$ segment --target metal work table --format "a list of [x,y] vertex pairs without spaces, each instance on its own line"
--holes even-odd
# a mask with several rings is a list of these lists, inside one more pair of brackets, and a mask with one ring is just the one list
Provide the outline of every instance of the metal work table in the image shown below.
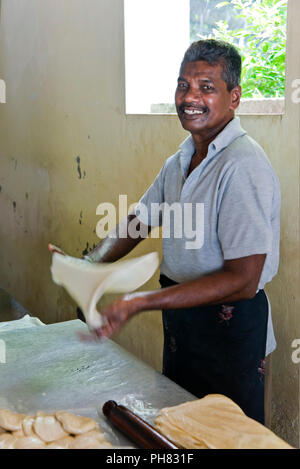
[[79,320],[74,320],[50,325],[34,324],[30,327],[21,328],[22,320],[14,321],[17,327],[0,327],[0,340],[5,344],[6,354],[6,363],[0,363],[0,407],[23,413],[34,414],[38,411],[53,411],[62,409],[97,420],[111,443],[115,446],[136,447],[109,424],[102,413],[102,405],[110,399],[127,407],[149,423],[153,425],[153,419],[160,408],[172,406],[195,399],[195,397],[129,353],[108,338],[98,343],[87,343],[79,341],[78,332],[87,332],[87,326]]

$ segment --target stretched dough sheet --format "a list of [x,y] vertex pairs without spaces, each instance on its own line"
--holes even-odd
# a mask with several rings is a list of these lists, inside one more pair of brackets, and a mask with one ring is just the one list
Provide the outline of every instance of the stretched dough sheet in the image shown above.
[[72,257],[54,252],[52,256],[52,263],[51,268],[52,278],[55,283],[64,287],[82,310],[90,329],[97,329],[104,323],[100,313],[97,309],[97,304],[104,293],[126,293],[134,291],[148,281],[154,274],[159,264],[159,257],[157,252],[153,252],[137,258],[111,263],[92,263],[89,261]]
[[177,406],[160,410],[154,421],[156,429],[175,443],[179,447],[187,449],[293,449],[291,446],[277,436],[263,425],[246,416],[239,406],[230,399],[220,394],[210,394],[201,399],[181,404]]

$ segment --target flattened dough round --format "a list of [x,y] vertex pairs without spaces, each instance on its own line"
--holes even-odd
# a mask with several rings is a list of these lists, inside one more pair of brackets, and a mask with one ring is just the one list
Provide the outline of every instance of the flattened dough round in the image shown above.
[[8,410],[4,409],[0,409],[0,427],[6,430],[13,431],[21,430],[22,426],[22,422],[26,415],[25,414],[21,414]]
[[62,438],[69,435],[64,431],[61,425],[56,419],[54,415],[40,415],[36,417],[36,418],[33,424],[34,431],[39,438],[46,442],[52,442]]
[[89,449],[108,448],[113,446],[110,443],[106,441],[104,435],[98,431],[96,430],[92,430],[92,431],[79,435],[77,435],[74,439],[73,443],[70,447],[70,449]]
[[30,416],[26,416],[23,420],[22,422],[22,426],[23,432],[25,436],[36,436],[36,434],[34,431],[33,426],[35,419],[34,417]]
[[66,436],[68,437],[65,437],[47,445],[47,449],[68,449],[73,446],[72,445],[74,440],[74,437],[70,436]]
[[9,433],[5,433],[0,436],[0,449],[13,449],[14,447],[15,442],[18,440],[18,437],[13,435]]
[[12,432],[12,435],[15,436],[20,437],[24,437],[25,435],[22,429],[20,430],[19,430]]
[[36,436],[25,436],[17,438],[15,442],[13,442],[12,447],[14,449],[42,449],[46,447],[45,443],[41,439]]
[[111,448],[112,446],[105,438],[96,421],[86,417],[80,416],[64,411],[57,411],[52,414],[48,414],[42,411],[37,412],[36,416],[20,414],[8,410],[2,409],[0,411],[1,424],[0,429],[0,449],[96,449]]
[[65,431],[71,434],[76,434],[74,435],[85,433],[95,429],[97,425],[96,421],[91,419],[87,417],[79,416],[67,412],[61,411],[57,411],[55,415],[57,419],[62,425]]

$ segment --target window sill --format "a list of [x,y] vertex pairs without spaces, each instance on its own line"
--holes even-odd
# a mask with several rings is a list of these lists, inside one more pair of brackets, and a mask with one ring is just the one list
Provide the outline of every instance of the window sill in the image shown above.
[[280,115],[284,114],[285,110],[285,98],[262,98],[258,99],[248,98],[243,98],[238,109],[236,113],[238,115]]
[[[285,112],[285,98],[242,98],[238,109],[236,112],[237,115],[272,115],[270,116],[279,115],[283,115]],[[150,116],[177,115],[175,109],[175,104],[166,104],[162,103],[152,105],[152,111],[148,113],[142,113],[126,112],[126,115],[139,115]]]

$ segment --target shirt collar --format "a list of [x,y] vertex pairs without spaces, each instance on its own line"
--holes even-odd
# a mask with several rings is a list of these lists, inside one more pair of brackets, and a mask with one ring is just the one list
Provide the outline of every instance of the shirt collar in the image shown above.
[[[238,117],[234,117],[209,145],[208,150],[208,154],[205,159],[206,161],[216,154],[227,147],[237,138],[241,136],[246,134],[246,131],[242,128],[240,124],[240,120]],[[191,134],[181,143],[180,147],[180,161],[183,174],[186,174],[190,163],[191,158],[195,150],[194,142]]]
[[241,127],[239,118],[235,116],[217,136],[211,143],[209,147],[211,147],[218,152],[229,146],[235,139],[241,136],[246,134],[246,131]]

